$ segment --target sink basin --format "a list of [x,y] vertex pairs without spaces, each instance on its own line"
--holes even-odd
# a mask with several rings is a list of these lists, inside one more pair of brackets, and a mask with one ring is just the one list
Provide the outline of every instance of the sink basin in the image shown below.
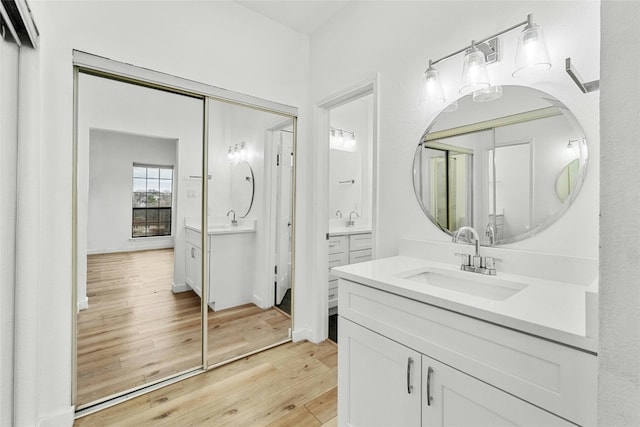
[[407,275],[401,278],[421,283],[487,299],[497,301],[502,301],[511,297],[526,288],[527,284],[504,280],[491,276],[486,276],[475,273],[457,271],[435,270],[435,269]]

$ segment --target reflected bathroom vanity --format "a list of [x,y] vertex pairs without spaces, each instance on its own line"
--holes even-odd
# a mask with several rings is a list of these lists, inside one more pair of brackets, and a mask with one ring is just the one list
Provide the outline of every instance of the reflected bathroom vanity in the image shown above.
[[[216,311],[253,302],[253,288],[255,268],[255,221],[242,221],[235,226],[228,224],[210,224],[208,232],[208,243],[209,253],[207,257],[209,264],[207,285],[208,283],[208,304],[211,309]],[[202,297],[201,258],[201,232],[199,220],[187,218],[185,225],[186,230],[185,260],[185,282],[198,296]]]
[[[329,269],[340,266],[368,261],[372,259],[372,232],[370,227],[332,227],[328,237],[328,249]],[[328,280],[328,300],[329,314],[331,315],[337,312],[338,298],[338,278],[329,271]]]

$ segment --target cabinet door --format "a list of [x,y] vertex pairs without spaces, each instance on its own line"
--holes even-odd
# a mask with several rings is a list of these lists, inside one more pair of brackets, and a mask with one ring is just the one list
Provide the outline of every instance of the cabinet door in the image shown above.
[[186,248],[185,257],[185,282],[201,297],[201,249],[198,247],[190,243],[186,243],[185,250]]
[[422,425],[432,427],[472,426],[477,427],[529,426],[533,427],[576,426],[567,421],[459,371],[423,355],[422,362],[422,394],[423,398],[422,417]]
[[420,425],[420,390],[421,354],[347,320],[339,316],[339,325],[338,329],[340,346],[338,363],[339,374],[338,424],[342,426],[366,427],[383,426],[400,426],[407,427]]

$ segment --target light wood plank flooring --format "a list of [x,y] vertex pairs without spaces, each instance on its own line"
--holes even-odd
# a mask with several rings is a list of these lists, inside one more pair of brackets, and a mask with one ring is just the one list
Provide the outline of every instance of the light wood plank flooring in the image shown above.
[[[88,285],[89,309],[81,311],[78,316],[77,375],[78,384],[77,405],[82,405],[201,365],[200,321],[200,298],[191,291],[175,294],[171,292],[173,273],[173,249],[88,256]],[[287,339],[291,318],[277,309],[262,310],[253,303],[217,312],[209,310],[208,323],[209,363],[213,364],[240,356]]]
[[217,368],[115,406],[76,420],[74,426],[281,426],[336,426],[337,398],[337,346],[329,340],[317,345],[307,342],[285,344]]

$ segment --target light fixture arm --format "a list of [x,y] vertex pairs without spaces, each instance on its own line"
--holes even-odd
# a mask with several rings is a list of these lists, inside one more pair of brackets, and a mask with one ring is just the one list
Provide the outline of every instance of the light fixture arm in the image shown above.
[[512,26],[497,33],[474,42],[474,43],[445,56],[433,61],[431,59],[428,66],[431,66],[450,58],[460,53],[465,52],[473,47],[473,44],[479,45],[490,40],[524,25],[531,25],[533,21],[533,14],[527,15],[527,19]]
[[599,90],[599,80],[596,80],[588,82],[583,82],[583,80],[578,73],[573,65],[572,67],[571,58],[569,57],[565,59],[565,70],[583,93],[589,93],[594,91]]

